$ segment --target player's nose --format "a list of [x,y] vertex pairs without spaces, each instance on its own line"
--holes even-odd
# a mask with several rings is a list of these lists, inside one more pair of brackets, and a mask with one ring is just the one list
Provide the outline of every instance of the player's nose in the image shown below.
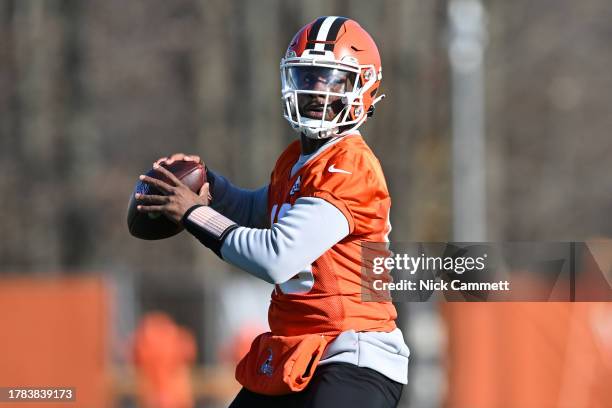
[[324,94],[318,94],[313,94],[312,97],[314,101],[321,104],[325,103],[325,98]]

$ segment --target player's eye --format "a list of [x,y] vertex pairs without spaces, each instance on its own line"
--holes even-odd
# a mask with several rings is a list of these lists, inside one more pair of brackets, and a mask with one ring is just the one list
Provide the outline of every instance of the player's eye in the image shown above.
[[310,73],[305,73],[303,77],[303,82],[306,84],[312,84],[316,82],[317,78],[314,74]]

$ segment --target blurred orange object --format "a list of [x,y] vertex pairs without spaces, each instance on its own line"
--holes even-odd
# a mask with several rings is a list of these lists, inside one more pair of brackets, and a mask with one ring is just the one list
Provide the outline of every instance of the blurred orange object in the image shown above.
[[[534,302],[511,302],[507,303],[448,303],[440,305],[448,330],[448,391],[445,408],[597,408],[612,407],[612,394],[609,389],[612,379],[612,302]],[[576,299],[601,299],[609,295],[608,275],[612,261],[611,241],[592,240],[588,243],[590,252],[584,257],[576,287]],[[525,284],[537,286],[537,280]]]
[[255,324],[246,325],[238,330],[221,348],[219,354],[221,361],[230,365],[233,367],[249,352],[252,343],[255,338],[262,333],[267,331],[265,327]]
[[194,402],[190,371],[196,355],[196,345],[193,335],[187,330],[178,326],[167,314],[159,312],[155,312],[145,315],[135,333],[134,346],[134,361],[137,369],[138,397],[143,408],[190,408],[194,406]]
[[5,277],[0,280],[0,321],[2,325],[0,332],[0,387],[67,387],[75,389],[76,401],[63,403],[51,402],[20,402],[16,404],[0,403],[2,407],[16,406],[23,408],[44,406],[49,408],[66,407],[102,408],[111,406],[108,335],[110,302],[108,289],[102,278],[92,275],[75,277]]
[[442,312],[448,326],[448,391],[445,408],[600,408],[612,406],[612,397],[608,388],[612,381],[612,303],[516,303],[442,303]]

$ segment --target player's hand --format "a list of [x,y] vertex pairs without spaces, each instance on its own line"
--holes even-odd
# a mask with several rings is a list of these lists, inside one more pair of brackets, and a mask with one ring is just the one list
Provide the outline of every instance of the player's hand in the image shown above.
[[137,210],[146,213],[161,213],[174,222],[178,224],[187,210],[195,205],[209,205],[209,183],[204,183],[198,194],[194,193],[173,174],[158,164],[154,164],[153,168],[167,177],[170,181],[169,183],[144,175],[140,175],[140,180],[156,188],[165,195],[150,195],[136,194],[135,197],[141,204],[137,205]]
[[199,163],[204,164],[200,156],[196,155],[189,155],[182,153],[176,153],[168,157],[163,157],[157,160],[154,164],[160,165],[164,163],[168,165],[176,161],[191,161]]

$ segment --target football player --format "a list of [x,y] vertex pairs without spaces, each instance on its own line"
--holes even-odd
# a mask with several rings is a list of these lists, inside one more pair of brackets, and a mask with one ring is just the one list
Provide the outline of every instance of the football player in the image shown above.
[[146,177],[142,179],[165,192],[165,196],[138,196],[140,212],[159,212],[184,225],[187,230],[224,260],[274,285],[269,310],[270,332],[256,338],[249,353],[240,363],[236,374],[243,387],[230,407],[396,407],[399,401],[403,385],[407,383],[409,350],[395,322],[396,310],[391,302],[366,302],[362,300],[362,249],[366,243],[388,243],[390,199],[384,176],[379,162],[358,131],[383,96],[379,94],[382,73],[379,52],[370,35],[355,21],[344,17],[324,16],[306,25],[293,37],[280,64],[284,116],[299,136],[278,158],[268,184],[255,191],[240,189],[219,174],[207,169],[208,181],[197,196],[158,164],[163,161],[188,160],[200,161],[199,156],[178,154],[158,160],[156,167],[172,181],[168,183]]

